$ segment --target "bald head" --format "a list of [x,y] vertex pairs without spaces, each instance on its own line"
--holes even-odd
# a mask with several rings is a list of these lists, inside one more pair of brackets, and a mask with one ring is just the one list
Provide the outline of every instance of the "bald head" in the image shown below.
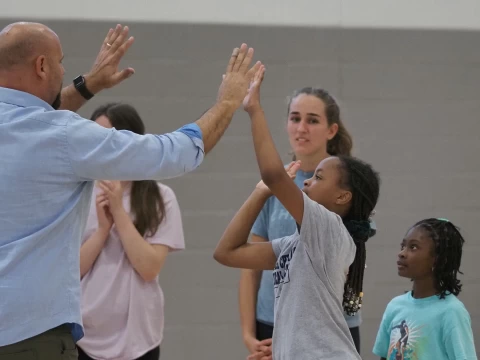
[[64,74],[63,61],[63,54],[59,38],[52,30],[43,24],[35,23],[19,22],[7,26],[0,33],[0,86],[29,93],[51,104],[53,108],[58,108],[60,101],[60,95]]
[[57,35],[49,28],[43,24],[35,23],[21,22],[7,25],[0,33],[0,70],[10,70],[14,67],[25,64],[39,55],[48,52],[56,46],[59,41]]

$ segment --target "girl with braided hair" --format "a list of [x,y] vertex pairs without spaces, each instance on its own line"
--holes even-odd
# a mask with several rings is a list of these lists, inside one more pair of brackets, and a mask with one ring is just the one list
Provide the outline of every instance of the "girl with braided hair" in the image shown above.
[[373,352],[383,359],[399,359],[472,360],[477,360],[474,343],[470,316],[463,304],[457,297],[463,287],[457,278],[460,268],[464,240],[458,228],[449,220],[441,218],[429,218],[418,222],[410,228],[402,242],[397,264],[399,276],[413,280],[413,290],[391,300],[386,309],[378,333]]
[[[302,188],[305,180],[312,178],[316,167],[322,160],[330,156],[346,155],[350,157],[352,150],[352,138],[342,119],[341,107],[338,102],[330,92],[323,88],[306,86],[295,90],[288,99],[285,123],[285,127],[294,160],[301,160],[301,168],[297,171],[294,181],[298,187]],[[239,293],[238,300],[243,342],[250,353],[254,353],[263,345],[271,342],[274,326],[274,304],[275,300],[272,270],[259,270],[243,269],[241,273],[238,287]],[[277,198],[273,196],[268,199],[253,226],[250,236],[250,242],[265,242],[274,240],[294,233],[296,228],[295,221]],[[343,313],[358,352],[360,353],[360,329],[362,322],[362,314],[359,310],[355,315]],[[376,226],[372,220],[371,225],[374,230]]]
[[[273,270],[275,297],[275,326],[273,332],[273,347],[266,346],[256,353],[249,356],[249,359],[270,359],[281,360],[339,359],[346,360],[360,360],[344,316],[344,310],[353,315],[361,307],[363,274],[365,267],[365,243],[372,234],[369,218],[378,200],[380,179],[371,166],[357,159],[346,156],[327,157],[318,164],[312,178],[305,181],[302,192],[292,179],[301,165],[296,160],[285,169],[272,140],[259,100],[259,88],[263,78],[264,68],[260,67],[243,104],[251,119],[253,140],[262,180],[229,224],[215,251],[214,258],[223,265],[246,269]],[[248,242],[249,233],[257,217],[268,198],[273,195],[280,201],[296,222],[296,231],[293,235],[267,242]]]

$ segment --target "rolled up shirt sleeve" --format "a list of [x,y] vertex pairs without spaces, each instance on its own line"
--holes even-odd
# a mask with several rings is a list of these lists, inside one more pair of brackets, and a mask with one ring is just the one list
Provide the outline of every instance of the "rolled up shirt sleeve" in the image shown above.
[[86,180],[159,180],[176,177],[192,171],[200,165],[204,158],[204,147],[201,130],[195,123],[188,124],[173,132],[160,135],[147,134],[139,135],[129,131],[104,128],[92,121],[84,119],[77,115],[72,116],[66,127],[66,144],[69,158],[73,173],[80,178]]

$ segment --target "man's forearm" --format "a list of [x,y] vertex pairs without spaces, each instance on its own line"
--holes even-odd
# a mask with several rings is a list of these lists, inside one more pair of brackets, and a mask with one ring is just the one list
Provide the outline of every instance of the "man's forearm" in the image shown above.
[[[69,110],[73,112],[77,112],[87,101],[75,88],[73,84],[70,84],[62,89],[61,94],[61,101],[60,110]],[[85,75],[85,81],[87,88],[90,92],[94,94],[98,93],[101,89],[95,84],[95,82],[90,79],[88,75]]]
[[75,112],[77,112],[87,101],[75,88],[73,84],[63,88],[61,94],[61,101],[60,110],[69,110]]
[[204,151],[206,155],[218,142],[228,127],[237,108],[231,104],[226,102],[217,103],[205,113],[204,113],[200,119],[195,122],[200,128],[202,132],[202,138],[204,145]]

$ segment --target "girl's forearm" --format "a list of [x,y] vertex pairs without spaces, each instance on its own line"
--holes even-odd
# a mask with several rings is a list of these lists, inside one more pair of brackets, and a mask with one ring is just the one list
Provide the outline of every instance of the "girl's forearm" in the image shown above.
[[269,192],[263,190],[255,189],[236,214],[227,227],[216,248],[214,254],[214,258],[221,263],[225,264],[230,263],[229,258],[231,257],[235,257],[235,251],[245,245],[248,241],[250,233],[254,223],[261,211],[265,203],[270,196]]
[[254,146],[258,164],[261,176],[266,185],[270,187],[273,182],[279,181],[283,178],[287,177],[283,163],[276,148],[272,137],[268,128],[268,125],[262,108],[257,108],[249,113]]

